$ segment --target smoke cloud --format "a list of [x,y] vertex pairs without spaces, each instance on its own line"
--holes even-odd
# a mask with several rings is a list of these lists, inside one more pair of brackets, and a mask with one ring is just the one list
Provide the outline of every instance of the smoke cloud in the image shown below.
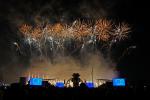
[[88,54],[87,59],[84,59],[84,65],[82,64],[78,61],[71,57],[61,57],[56,59],[57,61],[56,65],[49,62],[45,59],[41,62],[36,59],[32,59],[31,64],[27,71],[25,72],[25,76],[31,75],[31,74],[37,77],[37,75],[40,75],[42,77],[43,75],[47,77],[48,78],[52,78],[61,79],[59,80],[67,79],[71,78],[71,75],[76,72],[79,73],[80,73],[82,79],[90,81],[92,80],[92,66],[93,68],[93,78],[94,80],[99,79],[110,79],[110,80],[115,77],[117,77],[117,72],[115,70],[115,66],[111,66],[113,65],[109,63],[111,62],[106,62],[106,60],[99,54],[101,53],[96,53],[98,54]]

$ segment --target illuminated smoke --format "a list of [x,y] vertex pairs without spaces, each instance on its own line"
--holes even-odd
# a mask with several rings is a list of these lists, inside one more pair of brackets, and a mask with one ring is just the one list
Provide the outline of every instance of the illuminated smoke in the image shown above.
[[37,75],[41,75],[39,76],[41,77],[45,76],[45,78],[61,80],[67,80],[71,77],[73,73],[77,72],[80,73],[81,77],[81,79],[89,81],[92,81],[92,67],[93,69],[93,80],[96,81],[96,79],[111,79],[118,76],[118,74],[115,68],[115,64],[114,66],[110,63],[105,61],[105,59],[98,53],[96,54],[88,54],[86,61],[86,63],[84,63],[84,66],[79,63],[78,61],[71,57],[61,57],[57,58],[57,63],[55,64],[53,64],[47,61],[48,60],[43,60],[41,63],[40,61],[36,59],[32,59],[31,64],[27,71],[21,75],[28,76],[30,74],[31,74],[37,77]]

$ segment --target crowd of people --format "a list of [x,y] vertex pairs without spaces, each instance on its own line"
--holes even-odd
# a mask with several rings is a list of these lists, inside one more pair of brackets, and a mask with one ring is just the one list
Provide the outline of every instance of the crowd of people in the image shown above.
[[74,100],[75,99],[85,98],[94,97],[98,98],[103,97],[110,96],[114,97],[115,96],[123,97],[130,96],[145,96],[143,97],[149,96],[150,89],[149,85],[139,84],[134,85],[130,85],[123,87],[114,87],[111,82],[109,82],[96,88],[89,88],[83,83],[78,87],[71,87],[73,88],[63,87],[59,88],[49,84],[40,86],[22,85],[18,83],[14,83],[9,86],[1,86],[0,89],[0,100],[5,100],[15,98],[13,99],[20,97],[26,100],[31,98],[32,97],[36,98],[40,97],[44,98],[44,97],[48,98],[61,99],[70,99],[70,98]]

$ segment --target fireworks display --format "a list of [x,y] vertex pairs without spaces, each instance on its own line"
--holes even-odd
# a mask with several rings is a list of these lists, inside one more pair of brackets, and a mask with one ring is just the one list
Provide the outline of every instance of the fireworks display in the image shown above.
[[[73,21],[72,23],[64,23],[60,22],[54,23],[48,23],[48,22],[40,24],[40,23],[33,24],[25,23],[19,25],[18,30],[18,34],[21,35],[20,42],[16,42],[16,41],[12,43],[16,49],[15,50],[21,55],[27,57],[28,61],[30,61],[28,70],[23,73],[23,75],[28,76],[29,73],[37,73],[40,75],[46,74],[50,77],[62,79],[68,79],[71,74],[75,72],[80,73],[85,80],[91,80],[91,68],[94,72],[94,76],[92,73],[92,80],[102,78],[111,79],[114,77],[118,76],[118,74],[115,70],[116,62],[113,62],[112,59],[113,48],[111,47],[115,44],[119,44],[123,40],[127,39],[131,30],[130,26],[126,23],[122,22],[123,23],[117,23],[112,20],[105,19],[87,20],[79,20],[81,19]],[[122,57],[118,61],[125,55],[123,53]],[[110,74],[104,74],[105,72]],[[46,70],[44,69],[46,65]],[[61,72],[61,77],[60,75]]]
[[[27,45],[29,45],[30,49],[29,49],[32,56],[33,54],[31,53],[35,53],[39,52],[40,54],[40,56],[44,56],[49,57],[49,55],[47,54],[51,53],[51,55],[55,56],[55,54],[61,53],[65,54],[65,52],[70,53],[75,50],[78,49],[84,49],[87,47],[91,47],[91,46],[95,48],[100,44],[102,45],[107,44],[106,48],[107,47],[111,48],[112,44],[118,42],[127,38],[128,37],[128,33],[131,31],[129,25],[125,23],[119,23],[118,25],[113,22],[112,20],[102,19],[97,19],[94,23],[87,21],[76,20],[71,24],[60,23],[41,25],[42,24],[37,25],[33,25],[25,24],[20,25],[19,30],[20,32],[23,36],[23,43]],[[17,44],[17,46],[23,53],[23,49],[20,48],[19,45],[24,45],[22,44],[18,44],[15,41],[15,45]]]
[[[116,0],[115,1],[109,0],[92,0],[88,1],[84,0],[62,1],[54,0],[43,1],[43,0],[38,1],[15,0],[11,0],[11,3],[5,0],[0,3],[1,4],[0,19],[1,19],[0,24],[1,40],[0,38],[1,49],[0,56],[1,54],[0,73],[0,79],[7,82],[12,82],[17,81],[18,77],[23,76],[33,75],[40,76],[44,75],[50,78],[54,78],[62,80],[67,79],[74,73],[79,73],[83,79],[85,79],[88,81],[99,79],[111,79],[117,77],[122,77],[127,78],[136,79],[138,74],[136,73],[140,73],[139,76],[147,77],[143,68],[143,74],[141,68],[146,59],[143,58],[147,55],[147,48],[144,47],[147,42],[145,38],[146,34],[147,19],[145,18],[144,13],[141,14],[137,11],[143,11],[147,10],[138,7],[142,4],[137,5],[133,2],[120,1]],[[134,71],[134,66],[138,70]]]

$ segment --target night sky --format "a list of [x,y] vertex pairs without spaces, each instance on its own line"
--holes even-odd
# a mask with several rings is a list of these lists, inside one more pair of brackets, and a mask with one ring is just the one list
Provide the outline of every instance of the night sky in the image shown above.
[[[51,19],[51,23],[53,23],[62,20],[60,21],[68,22],[68,23],[73,21],[78,18],[85,19],[95,18],[100,17],[104,18],[113,19],[117,21],[124,21],[128,23],[132,26],[132,30],[131,35],[128,40],[124,43],[118,48],[114,54],[118,55],[117,54],[121,48],[123,48],[131,45],[135,45],[138,47],[137,48],[133,50],[120,61],[117,66],[117,69],[122,77],[125,77],[130,80],[150,80],[149,75],[150,77],[149,62],[149,49],[148,51],[149,46],[148,41],[149,43],[148,34],[149,34],[148,27],[148,13],[149,15],[147,3],[143,0],[139,1],[127,0],[88,0],[90,1],[84,0],[67,0],[69,1],[61,0],[49,0],[51,1],[37,0],[32,1],[30,0],[1,0],[0,3],[0,74],[3,70],[3,69],[8,70],[7,72],[11,71],[9,67],[10,67],[11,63],[10,62],[14,59],[13,56],[13,52],[11,44],[12,41],[19,41],[19,37],[17,34],[17,24],[23,21],[24,22],[32,23],[33,18],[38,15],[43,17],[46,18],[50,17]],[[23,63],[28,63],[25,58],[21,58]],[[3,79],[4,74],[0,75],[0,80]],[[8,68],[3,68],[6,67]]]

